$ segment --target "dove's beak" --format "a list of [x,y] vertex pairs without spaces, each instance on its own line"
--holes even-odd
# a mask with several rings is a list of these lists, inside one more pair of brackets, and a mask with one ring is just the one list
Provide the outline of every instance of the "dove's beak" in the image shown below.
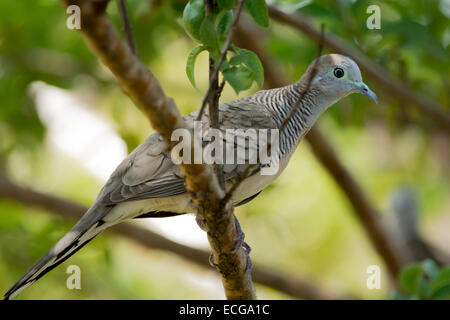
[[368,97],[376,103],[378,103],[378,99],[376,95],[366,84],[362,82],[358,82],[356,88],[357,86],[357,90],[362,93]]

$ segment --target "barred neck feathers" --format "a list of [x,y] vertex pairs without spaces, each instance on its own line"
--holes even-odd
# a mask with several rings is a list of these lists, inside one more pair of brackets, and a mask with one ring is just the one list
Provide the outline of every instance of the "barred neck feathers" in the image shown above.
[[[310,88],[303,96],[301,102],[296,111],[286,124],[283,131],[280,134],[280,147],[281,155],[291,152],[296,147],[303,137],[311,128],[319,116],[328,106],[324,100],[318,89]],[[296,104],[305,87],[301,80],[297,83],[280,88],[262,91],[258,92],[255,97],[272,115],[278,127],[281,127],[284,120],[290,113],[292,109]]]

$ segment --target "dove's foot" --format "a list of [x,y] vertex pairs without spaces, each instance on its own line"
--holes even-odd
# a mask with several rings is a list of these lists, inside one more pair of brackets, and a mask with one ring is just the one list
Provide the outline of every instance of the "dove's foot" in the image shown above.
[[245,237],[245,235],[241,228],[240,224],[235,215],[234,218],[237,235],[237,239],[235,245],[235,247],[233,251],[234,253],[238,251],[241,247],[249,254],[251,250],[250,246],[244,241]]
[[[246,272],[251,272],[252,264],[251,260],[249,256],[251,251],[251,247],[244,241],[245,235],[241,228],[240,224],[235,215],[234,217],[235,225],[237,234],[237,238],[234,245],[233,253],[236,253],[241,247],[245,251],[247,258]],[[207,232],[207,227],[204,220],[201,216],[197,214],[196,217],[196,221],[199,226],[203,231]],[[209,264],[213,267],[217,268],[218,264],[215,260],[212,252],[209,257]]]
[[196,218],[196,222],[200,228],[202,230],[206,232],[207,232],[207,228],[205,220],[198,214],[197,213],[195,220]]
[[209,258],[209,262],[210,266],[216,268],[218,267],[218,263],[215,261],[213,253],[210,253]]
[[241,228],[240,224],[235,215],[234,217],[235,223],[237,235],[238,235],[238,238],[235,245],[235,250],[234,248],[233,252],[237,252],[240,248],[243,248],[246,254],[247,258],[246,272],[249,273],[251,272],[252,264],[250,257],[251,247],[244,241],[245,237],[245,235]]

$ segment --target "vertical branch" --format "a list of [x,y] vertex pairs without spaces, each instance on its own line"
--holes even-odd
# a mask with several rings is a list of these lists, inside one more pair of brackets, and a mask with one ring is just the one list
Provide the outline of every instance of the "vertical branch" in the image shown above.
[[[219,120],[219,99],[222,91],[219,86],[218,76],[215,73],[215,62],[210,53],[209,58],[209,76],[210,92],[209,97],[205,96],[205,100],[208,105],[210,126],[211,128],[220,129]],[[213,165],[215,173],[218,179],[220,185],[223,190],[225,188],[225,184],[223,170],[222,171],[223,166],[217,163]],[[214,0],[204,0],[205,10],[206,17],[212,14],[216,4]],[[225,56],[228,49],[226,47]]]
[[408,262],[419,261],[430,259],[434,260],[438,265],[442,267],[449,263],[450,259],[446,254],[425,241],[418,230],[417,221],[419,214],[419,208],[415,193],[407,187],[400,187],[394,193],[392,199],[392,209],[394,213],[394,227],[396,231],[395,235],[404,246],[408,254]]
[[209,77],[211,81],[211,92],[210,96],[208,100],[210,124],[212,128],[219,129],[219,118],[218,107],[220,95],[218,78],[213,79],[213,76],[215,68],[214,65],[215,65],[214,61],[211,56],[209,59]]
[[211,14],[212,14],[213,8],[213,1],[215,0],[203,0],[205,9],[205,15],[207,16]]
[[[231,28],[221,52],[220,59],[216,62],[210,55],[209,62],[209,85],[201,106],[197,120],[200,120],[203,114],[206,104],[209,104],[209,119],[211,128],[219,129],[219,99],[225,83],[224,79],[219,87],[219,80],[218,75],[221,67],[226,58],[235,30],[236,30],[243,5],[244,0],[238,0],[235,17]],[[221,188],[225,190],[225,183],[223,169],[223,165],[219,164],[214,164],[214,170]],[[205,9],[205,13],[207,16],[211,14],[216,4],[214,0],[204,0]],[[226,201],[230,200],[227,197]]]
[[212,83],[218,78],[218,74],[222,65],[225,60],[227,52],[231,44],[232,39],[235,32],[237,28],[243,6],[244,0],[239,0],[235,12],[235,17],[225,43],[222,49],[220,57],[216,64],[212,77],[210,79],[209,86],[206,93],[201,105],[200,111],[196,120],[200,120],[202,116],[207,102],[211,94],[212,90]]
[[[219,100],[223,87],[219,86],[218,78],[213,79],[214,76],[215,66],[213,58],[210,55],[209,62],[209,76],[211,83],[211,92],[210,96],[208,100],[210,126],[211,128],[220,129],[219,120]],[[216,162],[213,166],[220,185],[222,189],[225,189],[225,183],[223,169],[223,165]]]
[[[247,286],[239,291],[232,288],[240,284],[233,281],[224,282],[225,290],[229,299],[256,299],[255,290],[251,278],[251,270],[252,264],[249,255],[249,250],[244,249],[243,236],[238,220],[234,215],[231,198],[223,198],[214,203],[204,203],[198,206],[199,220],[207,232],[209,241],[213,249],[212,262],[222,274],[231,270],[235,273],[236,266],[231,258],[227,253],[220,249],[221,245],[221,241],[232,245],[227,249],[232,251],[237,250],[241,259],[246,257],[246,264],[244,270],[237,270],[246,273],[246,276],[239,281]],[[210,127],[220,129],[219,118],[219,99],[225,83],[224,80],[219,87],[218,76],[221,67],[226,58],[243,6],[243,0],[238,0],[238,3],[234,20],[217,62],[210,55],[209,60],[209,85],[206,93],[203,99],[201,108],[198,115],[197,120],[201,120],[206,104],[209,104],[209,115]],[[213,168],[221,190],[225,191],[225,183],[224,179],[223,166],[219,164],[214,164]],[[214,0],[204,0],[205,10],[206,17],[213,14],[214,7],[216,4]],[[210,227],[215,224],[229,229],[222,231],[218,227],[215,231]],[[240,237],[241,240],[236,241],[236,237]],[[231,239],[228,236],[233,235]]]
[[340,160],[321,132],[316,127],[315,130],[311,130],[307,136],[308,141],[314,154],[334,178],[336,183],[346,195],[373,245],[385,262],[387,267],[391,274],[393,279],[398,275],[406,260],[403,252],[398,249],[394,240],[388,229],[381,222],[379,212],[371,202],[362,188]]

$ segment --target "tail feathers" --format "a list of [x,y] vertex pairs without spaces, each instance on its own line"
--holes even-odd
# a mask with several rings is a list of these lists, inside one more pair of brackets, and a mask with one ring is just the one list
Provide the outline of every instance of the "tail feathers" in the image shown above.
[[5,293],[4,298],[6,300],[13,298],[48,272],[70,257],[111,224],[112,223],[106,223],[101,219],[109,212],[110,208],[97,208],[91,207],[75,226],[48,251],[39,261],[35,263],[23,277],[10,289]]

